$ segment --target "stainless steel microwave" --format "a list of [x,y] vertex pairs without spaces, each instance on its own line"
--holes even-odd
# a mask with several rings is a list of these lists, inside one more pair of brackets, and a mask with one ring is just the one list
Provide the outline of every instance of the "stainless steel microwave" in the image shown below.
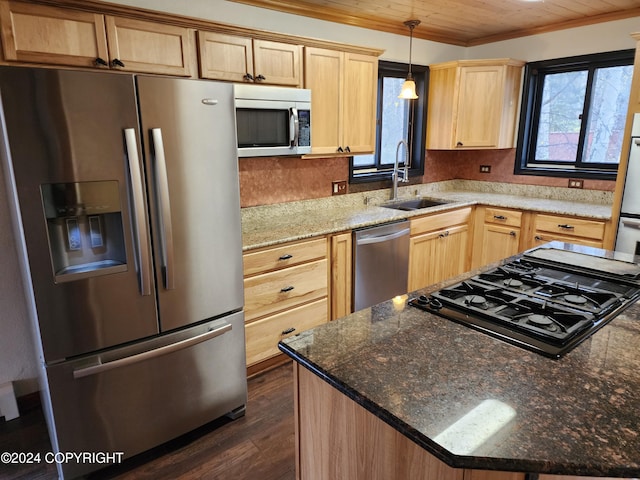
[[238,149],[238,157],[245,157],[295,155],[307,154],[311,152],[311,91],[306,89],[239,84],[234,86]]

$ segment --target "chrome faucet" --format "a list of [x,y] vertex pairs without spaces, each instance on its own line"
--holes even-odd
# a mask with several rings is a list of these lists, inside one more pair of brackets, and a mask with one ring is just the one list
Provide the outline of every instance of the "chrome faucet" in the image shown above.
[[[398,181],[405,183],[409,181],[408,170],[408,154],[409,150],[407,142],[405,140],[401,140],[397,145],[395,159],[394,168],[391,176],[393,185],[392,194],[392,200],[397,200],[398,196]],[[405,148],[404,167],[402,171],[399,168],[398,156],[400,148],[403,144]],[[402,177],[399,181],[398,177],[402,174]]]

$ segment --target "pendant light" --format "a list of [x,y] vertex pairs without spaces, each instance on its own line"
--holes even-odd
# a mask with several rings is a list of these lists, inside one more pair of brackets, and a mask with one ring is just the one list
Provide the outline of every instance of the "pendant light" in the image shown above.
[[417,99],[416,89],[415,82],[413,79],[411,69],[412,41],[412,34],[415,27],[421,23],[420,20],[409,20],[403,23],[405,26],[409,27],[410,31],[410,40],[409,63],[409,70],[406,79],[401,88],[401,91],[398,98],[405,99]]

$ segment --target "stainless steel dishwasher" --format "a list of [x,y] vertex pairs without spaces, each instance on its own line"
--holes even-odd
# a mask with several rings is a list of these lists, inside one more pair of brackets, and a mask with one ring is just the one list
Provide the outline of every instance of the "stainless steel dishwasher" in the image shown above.
[[353,294],[354,311],[363,309],[407,292],[408,280],[409,240],[410,229],[408,220],[353,231],[354,241],[354,271]]

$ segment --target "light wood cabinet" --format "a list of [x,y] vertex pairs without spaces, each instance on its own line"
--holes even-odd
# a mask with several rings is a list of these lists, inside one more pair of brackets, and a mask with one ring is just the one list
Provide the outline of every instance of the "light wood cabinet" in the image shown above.
[[414,291],[444,280],[467,271],[470,265],[469,249],[470,229],[470,223],[472,208],[468,207],[459,210],[437,214],[411,220],[411,232],[410,245],[408,291]]
[[510,59],[498,59],[494,60],[464,60],[431,65],[429,83],[429,104],[427,126],[427,149],[468,149],[513,148],[515,143],[515,132],[519,99],[523,62]]
[[300,87],[302,83],[302,47],[299,45],[255,39],[245,37],[212,32],[198,31],[200,76],[204,78],[238,82],[249,82],[296,87]]
[[479,470],[465,470],[464,480],[525,480],[525,474],[517,472],[489,471]]
[[343,154],[372,153],[375,147],[375,133],[378,60],[377,56],[337,51],[323,48],[305,47],[305,61],[304,86],[312,91],[312,122],[313,126],[312,145],[312,154]]
[[141,72],[190,77],[193,73],[191,66],[193,55],[193,32],[185,28],[145,21],[112,16],[105,16],[109,49],[110,65],[124,71]]
[[310,371],[294,363],[294,385],[296,428],[296,478],[300,480],[325,479],[340,480],[384,480],[393,479],[416,480],[524,480],[524,473],[485,471],[452,468],[425,450]]
[[607,238],[611,236],[611,231],[610,222],[603,220],[588,219],[573,217],[569,217],[558,215],[541,214],[533,213],[530,221],[531,225],[528,241],[525,244],[525,248],[531,248],[552,241],[558,241],[600,248],[608,248],[605,244]]
[[473,267],[485,265],[513,255],[521,251],[520,243],[521,233],[522,212],[517,210],[481,206],[476,209],[476,222],[478,227],[474,234]]
[[246,357],[249,375],[253,374],[284,360],[277,346],[280,340],[316,326],[327,321],[329,312],[328,295],[328,252],[327,239],[323,237],[314,239],[245,252],[243,256],[244,269]]
[[192,31],[186,28],[152,22],[48,6],[0,0],[0,21],[2,32],[2,43],[5,61],[12,62],[89,67],[114,68],[119,70],[184,76],[191,76],[193,53]]
[[331,310],[330,320],[333,320],[347,315],[352,312],[352,232],[337,234],[332,236],[330,242],[331,251],[330,256],[331,283],[330,288]]

